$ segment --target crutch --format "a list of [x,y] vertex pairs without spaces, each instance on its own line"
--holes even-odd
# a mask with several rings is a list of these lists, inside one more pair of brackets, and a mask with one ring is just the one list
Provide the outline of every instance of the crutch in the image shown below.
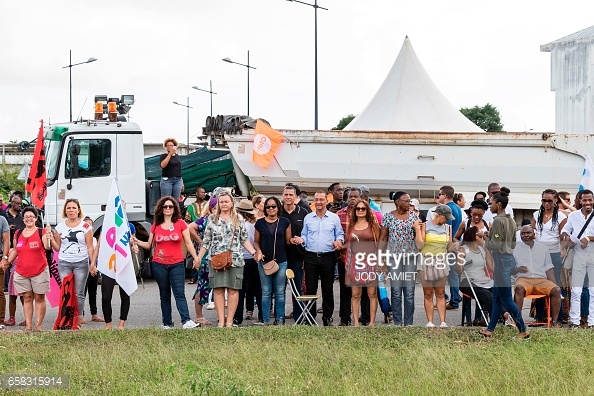
[[472,292],[475,300],[480,310],[485,323],[489,323],[483,310],[479,300],[476,294],[471,280],[468,276],[465,270],[464,269],[464,274],[466,278],[467,279]]

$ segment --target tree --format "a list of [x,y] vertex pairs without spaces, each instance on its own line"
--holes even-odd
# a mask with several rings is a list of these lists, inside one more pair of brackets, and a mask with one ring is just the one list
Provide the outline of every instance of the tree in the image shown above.
[[500,114],[497,108],[489,103],[488,103],[482,107],[476,106],[469,108],[461,108],[460,112],[466,116],[466,117],[480,128],[487,132],[503,132],[503,125],[501,122]]
[[332,128],[332,130],[343,130],[355,117],[356,116],[352,114],[348,114],[348,115],[342,118],[339,122],[336,127]]
[[8,202],[8,198],[9,192],[15,190],[24,191],[24,181],[17,178],[20,172],[20,167],[18,166],[4,164],[0,166],[0,195],[2,195],[4,199],[5,203]]

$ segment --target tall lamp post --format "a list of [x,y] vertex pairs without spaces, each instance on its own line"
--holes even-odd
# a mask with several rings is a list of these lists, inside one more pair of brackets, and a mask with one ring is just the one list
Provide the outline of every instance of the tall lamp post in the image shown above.
[[311,4],[297,0],[286,0],[291,2],[295,2],[306,5],[314,7],[314,20],[315,28],[314,41],[315,41],[314,45],[315,57],[314,55],[315,71],[315,118],[315,130],[318,130],[318,82],[317,51],[317,12],[318,8],[325,10],[329,10],[328,9],[317,5],[317,0],[314,1],[314,4]]
[[222,60],[229,63],[235,64],[246,67],[247,69],[247,116],[249,116],[249,100],[250,96],[249,91],[249,80],[250,68],[253,69],[257,69],[254,67],[249,65],[249,49],[247,52],[247,65],[232,61],[229,57],[223,58]]
[[187,97],[187,103],[186,105],[179,103],[176,101],[173,102],[173,104],[185,107],[187,108],[187,153],[188,155],[190,150],[189,141],[190,132],[189,115],[189,109],[193,107],[190,107],[189,104],[189,97]]
[[212,95],[218,93],[213,92],[212,89],[212,80],[210,80],[210,90],[205,90],[201,89],[196,86],[193,86],[192,88],[200,91],[209,93],[210,95],[210,115],[212,118]]
[[96,58],[92,57],[91,57],[86,61],[74,64],[72,64],[71,50],[70,49],[69,65],[63,67],[63,69],[65,68],[69,68],[70,89],[70,122],[72,122],[72,67],[75,66],[79,65],[93,62],[97,60]]

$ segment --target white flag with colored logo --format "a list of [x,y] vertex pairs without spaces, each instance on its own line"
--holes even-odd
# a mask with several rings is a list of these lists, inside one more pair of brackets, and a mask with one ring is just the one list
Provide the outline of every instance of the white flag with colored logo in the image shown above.
[[106,208],[106,212],[102,228],[97,266],[99,271],[104,275],[116,280],[120,287],[130,296],[137,288],[137,284],[130,247],[131,239],[131,234],[126,214],[115,178],[112,183]]
[[585,156],[585,163],[580,184],[578,191],[581,191],[586,189],[594,191],[594,165],[590,157],[587,153]]

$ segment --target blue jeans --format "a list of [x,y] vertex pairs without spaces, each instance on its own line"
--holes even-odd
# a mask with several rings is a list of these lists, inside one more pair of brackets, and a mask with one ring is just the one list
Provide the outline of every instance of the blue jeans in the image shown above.
[[171,302],[171,291],[173,291],[177,309],[181,317],[182,324],[186,323],[190,318],[189,311],[185,295],[185,264],[183,261],[177,264],[167,265],[157,263],[153,261],[152,266],[153,275],[158,285],[159,289],[162,317],[162,324],[168,326],[173,326]]
[[82,316],[84,311],[84,305],[86,293],[85,291],[87,279],[89,274],[89,263],[88,259],[77,262],[67,262],[62,260],[58,260],[58,270],[61,281],[66,276],[72,273],[74,274],[74,283],[78,305],[79,315]]
[[[397,326],[403,325],[412,325],[415,308],[414,302],[416,269],[416,259],[408,258],[410,259],[402,259],[397,267],[395,262],[391,258],[390,269],[391,301],[393,324]],[[415,277],[407,277],[406,274],[414,273]],[[403,310],[404,312],[404,322],[403,319]]]
[[168,179],[166,180],[161,179],[160,184],[161,197],[167,196],[171,196],[175,198],[176,202],[179,202],[179,198],[181,194],[181,188],[184,180],[180,177],[168,177]]
[[279,269],[275,274],[269,275],[265,275],[262,263],[258,263],[258,268],[262,291],[262,314],[264,323],[270,323],[270,315],[271,297],[273,288],[274,286],[275,300],[275,322],[282,324],[285,322],[285,289],[286,279],[287,261],[278,263]]
[[507,254],[493,253],[494,265],[495,265],[494,274],[493,303],[491,315],[487,330],[493,332],[504,309],[510,314],[520,332],[526,332],[526,327],[522,318],[520,310],[515,303],[512,297],[511,286],[511,275],[516,265],[513,255]]
[[[297,290],[300,295],[303,294],[302,288],[303,278],[303,261],[299,261],[295,262],[288,262],[287,264],[289,269],[293,270],[295,276],[294,279],[295,285]],[[292,300],[293,308],[293,317],[296,321],[302,313],[302,310],[300,306],[297,302],[293,296]]]

